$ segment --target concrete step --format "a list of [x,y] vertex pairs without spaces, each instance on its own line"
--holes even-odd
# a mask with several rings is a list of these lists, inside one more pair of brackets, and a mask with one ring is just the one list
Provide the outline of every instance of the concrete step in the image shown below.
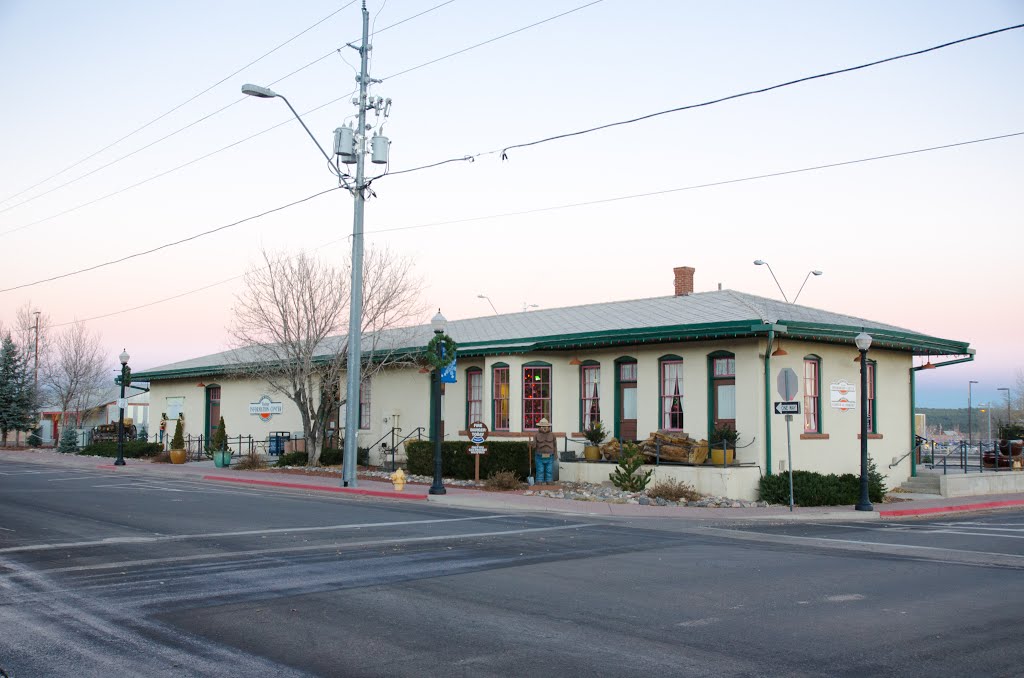
[[940,478],[936,475],[928,475],[909,478],[901,485],[902,489],[912,492],[922,493],[939,494],[940,488]]

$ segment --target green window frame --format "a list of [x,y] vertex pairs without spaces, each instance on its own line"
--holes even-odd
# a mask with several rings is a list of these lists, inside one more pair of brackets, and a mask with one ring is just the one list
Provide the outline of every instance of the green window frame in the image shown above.
[[521,369],[522,401],[522,431],[537,431],[537,422],[546,417],[550,423],[553,419],[552,410],[552,364],[541,361],[531,361],[523,365]]
[[510,369],[508,363],[494,363],[491,369],[492,380],[491,395],[491,429],[495,431],[510,431]]
[[663,430],[682,431],[684,426],[684,398],[683,381],[684,359],[680,356],[673,354],[662,355],[658,360],[659,379],[658,388],[658,429]]
[[819,434],[823,432],[822,422],[821,393],[821,368],[822,360],[819,356],[811,354],[804,357],[803,362],[803,393],[804,425],[803,432],[807,434]]
[[466,368],[465,374],[466,378],[466,425],[467,429],[470,424],[476,421],[483,421],[483,370],[478,367]]

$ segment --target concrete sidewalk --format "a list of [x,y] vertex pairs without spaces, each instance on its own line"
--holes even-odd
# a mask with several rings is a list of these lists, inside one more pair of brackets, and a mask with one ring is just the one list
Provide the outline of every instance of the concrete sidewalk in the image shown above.
[[1024,493],[947,498],[934,495],[893,494],[908,501],[875,505],[873,512],[855,511],[852,506],[828,507],[796,507],[791,513],[788,506],[773,506],[765,508],[716,508],[674,507],[560,499],[534,495],[526,496],[523,491],[495,492],[459,487],[446,487],[445,495],[430,495],[426,484],[407,484],[402,492],[396,491],[390,482],[360,478],[356,488],[341,487],[340,473],[330,471],[314,475],[287,472],[282,469],[255,471],[216,468],[212,460],[176,465],[129,459],[123,467],[114,466],[113,459],[62,454],[48,450],[0,450],[0,459],[67,468],[96,469],[135,476],[152,476],[198,480],[211,483],[244,484],[263,487],[357,495],[408,501],[428,501],[445,506],[504,511],[535,511],[594,516],[651,517],[703,521],[872,521],[922,516],[926,517],[1024,506]]

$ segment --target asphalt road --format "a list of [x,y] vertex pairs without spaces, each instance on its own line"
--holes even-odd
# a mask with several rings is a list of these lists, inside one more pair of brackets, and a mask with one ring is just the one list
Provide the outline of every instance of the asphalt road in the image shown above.
[[858,524],[700,525],[677,520],[610,520],[541,514],[513,515],[407,502],[272,490],[0,461],[0,667],[11,676],[594,676],[1024,676],[1021,605],[1024,600],[1024,512],[995,513],[961,520]]

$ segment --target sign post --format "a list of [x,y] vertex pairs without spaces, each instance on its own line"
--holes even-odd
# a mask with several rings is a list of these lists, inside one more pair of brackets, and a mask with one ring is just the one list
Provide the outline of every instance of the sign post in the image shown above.
[[798,388],[798,380],[795,371],[791,368],[785,368],[780,371],[777,381],[778,392],[785,402],[775,402],[775,414],[785,414],[787,437],[787,462],[789,475],[790,497],[790,511],[792,512],[794,507],[793,473],[792,462],[790,425],[794,414],[800,414],[799,402],[791,400],[796,396]]
[[474,456],[474,479],[479,484],[480,456],[487,452],[487,448],[483,444],[488,435],[488,428],[486,424],[477,420],[469,425],[468,429],[471,445],[467,451]]

